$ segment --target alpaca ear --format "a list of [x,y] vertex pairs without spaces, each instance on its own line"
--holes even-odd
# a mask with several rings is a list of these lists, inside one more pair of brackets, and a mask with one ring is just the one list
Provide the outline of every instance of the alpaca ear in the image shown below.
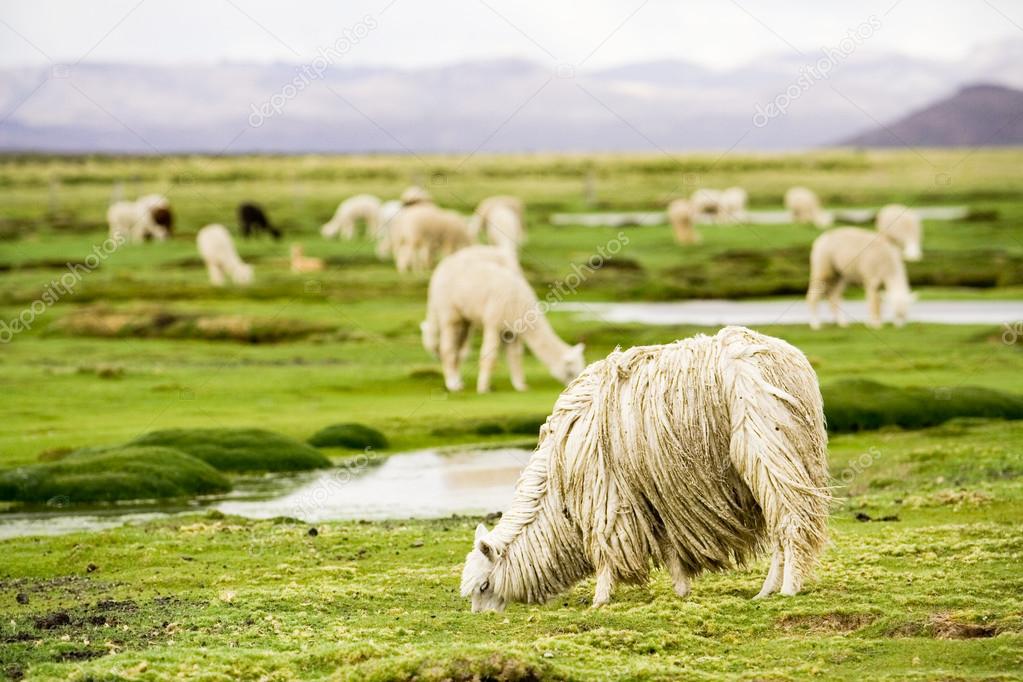
[[475,530],[474,542],[480,542],[489,532],[483,523],[479,523]]
[[585,350],[585,343],[576,343],[572,348],[573,352],[577,352],[581,357]]

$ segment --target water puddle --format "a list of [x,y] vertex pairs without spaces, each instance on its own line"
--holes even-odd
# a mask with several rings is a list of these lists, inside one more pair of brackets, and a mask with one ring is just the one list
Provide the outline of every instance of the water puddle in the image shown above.
[[18,512],[0,515],[0,539],[32,535],[53,535],[84,531],[94,531],[207,509],[215,509],[227,514],[259,519],[288,516],[312,523],[335,520],[374,520],[445,517],[454,514],[485,514],[506,509],[512,500],[515,482],[531,455],[530,451],[514,448],[477,451],[444,452],[429,450],[394,455],[379,463],[356,463],[323,471],[245,479],[236,482],[236,489],[224,497],[202,499],[188,506],[130,505],[75,511]]
[[[576,313],[585,318],[610,323],[635,323],[653,325],[681,325],[716,326],[732,324],[747,325],[807,325],[809,321],[808,307],[803,299],[760,301],[699,300],[659,303],[563,303],[556,306],[555,310]],[[1023,301],[982,301],[932,300],[915,302],[910,309],[909,322],[962,325],[969,324],[988,324],[997,325],[1014,324],[1023,319]],[[866,302],[862,300],[843,301],[842,308],[851,320],[861,322],[868,318]],[[822,320],[826,325],[832,319],[826,302],[821,302],[819,310]]]

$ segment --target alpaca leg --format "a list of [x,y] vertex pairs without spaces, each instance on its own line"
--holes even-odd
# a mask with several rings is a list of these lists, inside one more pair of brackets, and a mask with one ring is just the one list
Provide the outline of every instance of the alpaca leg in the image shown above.
[[782,548],[776,548],[773,553],[772,558],[771,565],[761,590],[754,599],[763,599],[778,591],[782,585],[784,562],[784,556]]
[[868,284],[866,287],[866,296],[868,307],[868,317],[867,326],[876,329],[882,327],[881,310],[881,299],[879,286],[875,284]]
[[794,596],[799,592],[802,586],[802,572],[792,538],[786,538],[784,542],[784,562],[782,586],[780,592],[784,596]]
[[595,594],[592,605],[595,609],[603,606],[610,602],[611,597],[614,585],[613,577],[610,568],[605,566],[598,569],[597,574]]
[[842,298],[846,285],[845,280],[840,280],[833,284],[828,294],[828,299],[831,310],[838,326],[843,328],[848,327],[849,323],[847,318],[841,307]]
[[492,326],[486,326],[483,331],[483,339],[481,345],[479,371],[477,386],[478,393],[489,393],[492,374],[500,347],[500,337],[498,329]]
[[459,331],[458,341],[459,345],[458,358],[460,364],[464,362],[470,351],[470,342],[472,328],[470,324],[467,322],[462,325]]
[[225,279],[223,271],[219,265],[212,262],[207,262],[207,269],[210,281],[213,286],[223,286],[225,282]]
[[461,323],[450,321],[443,321],[440,332],[440,353],[446,388],[452,392],[462,390],[463,384],[460,374],[458,336]]
[[507,344],[507,359],[513,387],[516,391],[524,391],[528,389],[525,379],[523,364],[523,343],[521,339],[515,338]]
[[807,296],[807,304],[809,309],[810,327],[816,331],[821,326],[818,313],[818,306],[820,298],[827,290],[827,283],[819,279],[811,279],[808,289]]
[[680,558],[675,553],[669,553],[666,562],[665,566],[672,579],[675,593],[683,599],[689,595],[691,588],[690,577],[684,568]]

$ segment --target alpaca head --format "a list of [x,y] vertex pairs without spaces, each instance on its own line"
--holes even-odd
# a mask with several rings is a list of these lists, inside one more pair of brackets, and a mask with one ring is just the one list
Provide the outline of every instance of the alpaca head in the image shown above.
[[888,299],[891,306],[894,318],[894,322],[896,326],[903,326],[907,320],[909,308],[917,299],[917,294],[907,290],[889,293]]
[[173,228],[173,214],[169,208],[161,206],[150,209],[151,218],[155,224],[162,227],[166,235],[171,235]]
[[586,365],[584,357],[585,344],[579,343],[567,349],[557,364],[551,368],[551,372],[554,377],[566,384],[570,383],[574,379],[585,369]]
[[461,586],[461,596],[470,599],[472,612],[492,611],[499,612],[505,610],[505,599],[496,594],[493,578],[494,563],[498,556],[497,550],[486,541],[489,532],[482,523],[476,527],[473,550],[468,553],[462,575]]

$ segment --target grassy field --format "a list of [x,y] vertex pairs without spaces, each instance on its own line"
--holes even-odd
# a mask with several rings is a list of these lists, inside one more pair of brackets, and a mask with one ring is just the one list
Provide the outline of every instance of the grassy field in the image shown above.
[[[0,321],[15,320],[105,237],[104,210],[118,182],[127,194],[162,190],[174,201],[180,233],[169,243],[122,247],[55,301],[31,312],[31,327],[0,347],[6,397],[0,404],[0,469],[34,463],[47,452],[124,443],[155,429],[260,427],[302,440],[339,421],[364,423],[385,433],[392,453],[421,447],[522,440],[506,425],[545,417],[561,387],[534,358],[527,357],[528,392],[513,392],[502,364],[490,395],[445,393],[436,362],[419,345],[427,277],[398,275],[363,242],[324,242],[316,232],[342,197],[364,190],[392,197],[411,181],[427,185],[441,203],[464,211],[489,193],[519,193],[529,205],[525,271],[541,296],[618,235],[618,230],[549,226],[551,211],[650,209],[699,186],[744,185],[754,208],[777,208],[789,184],[812,185],[831,206],[871,206],[893,201],[972,207],[969,220],[925,224],[924,261],[908,268],[922,298],[1023,299],[1023,152],[912,152],[706,157],[641,156],[426,158],[359,157],[106,159],[0,158]],[[11,677],[103,679],[371,678],[468,679],[520,678],[772,678],[1019,679],[1023,663],[1021,423],[962,419],[924,430],[887,429],[832,437],[830,466],[841,497],[819,579],[804,596],[752,603],[764,566],[699,579],[688,602],[675,599],[662,575],[647,588],[626,588],[607,610],[590,611],[591,581],[545,607],[511,607],[505,615],[473,617],[457,594],[457,578],[476,520],[322,524],[312,537],[306,524],[197,515],[98,533],[0,542],[0,671]],[[629,244],[566,298],[571,301],[786,296],[803,290],[812,227],[759,226],[703,227],[704,243],[687,249],[674,245],[667,228],[625,228]],[[761,327],[804,350],[826,386],[847,378],[929,390],[938,399],[969,385],[1021,393],[1023,328],[910,324],[904,329]],[[194,249],[194,232],[207,221],[234,225],[234,205],[257,198],[289,234],[283,243],[240,241],[241,254],[256,266],[256,283],[248,289],[211,290]],[[625,325],[554,313],[551,321],[565,340],[585,342],[590,361],[619,346],[666,342],[714,329]],[[289,273],[285,256],[291,241],[328,260],[327,272],[302,276]],[[465,383],[473,384],[476,360],[468,359]]]

